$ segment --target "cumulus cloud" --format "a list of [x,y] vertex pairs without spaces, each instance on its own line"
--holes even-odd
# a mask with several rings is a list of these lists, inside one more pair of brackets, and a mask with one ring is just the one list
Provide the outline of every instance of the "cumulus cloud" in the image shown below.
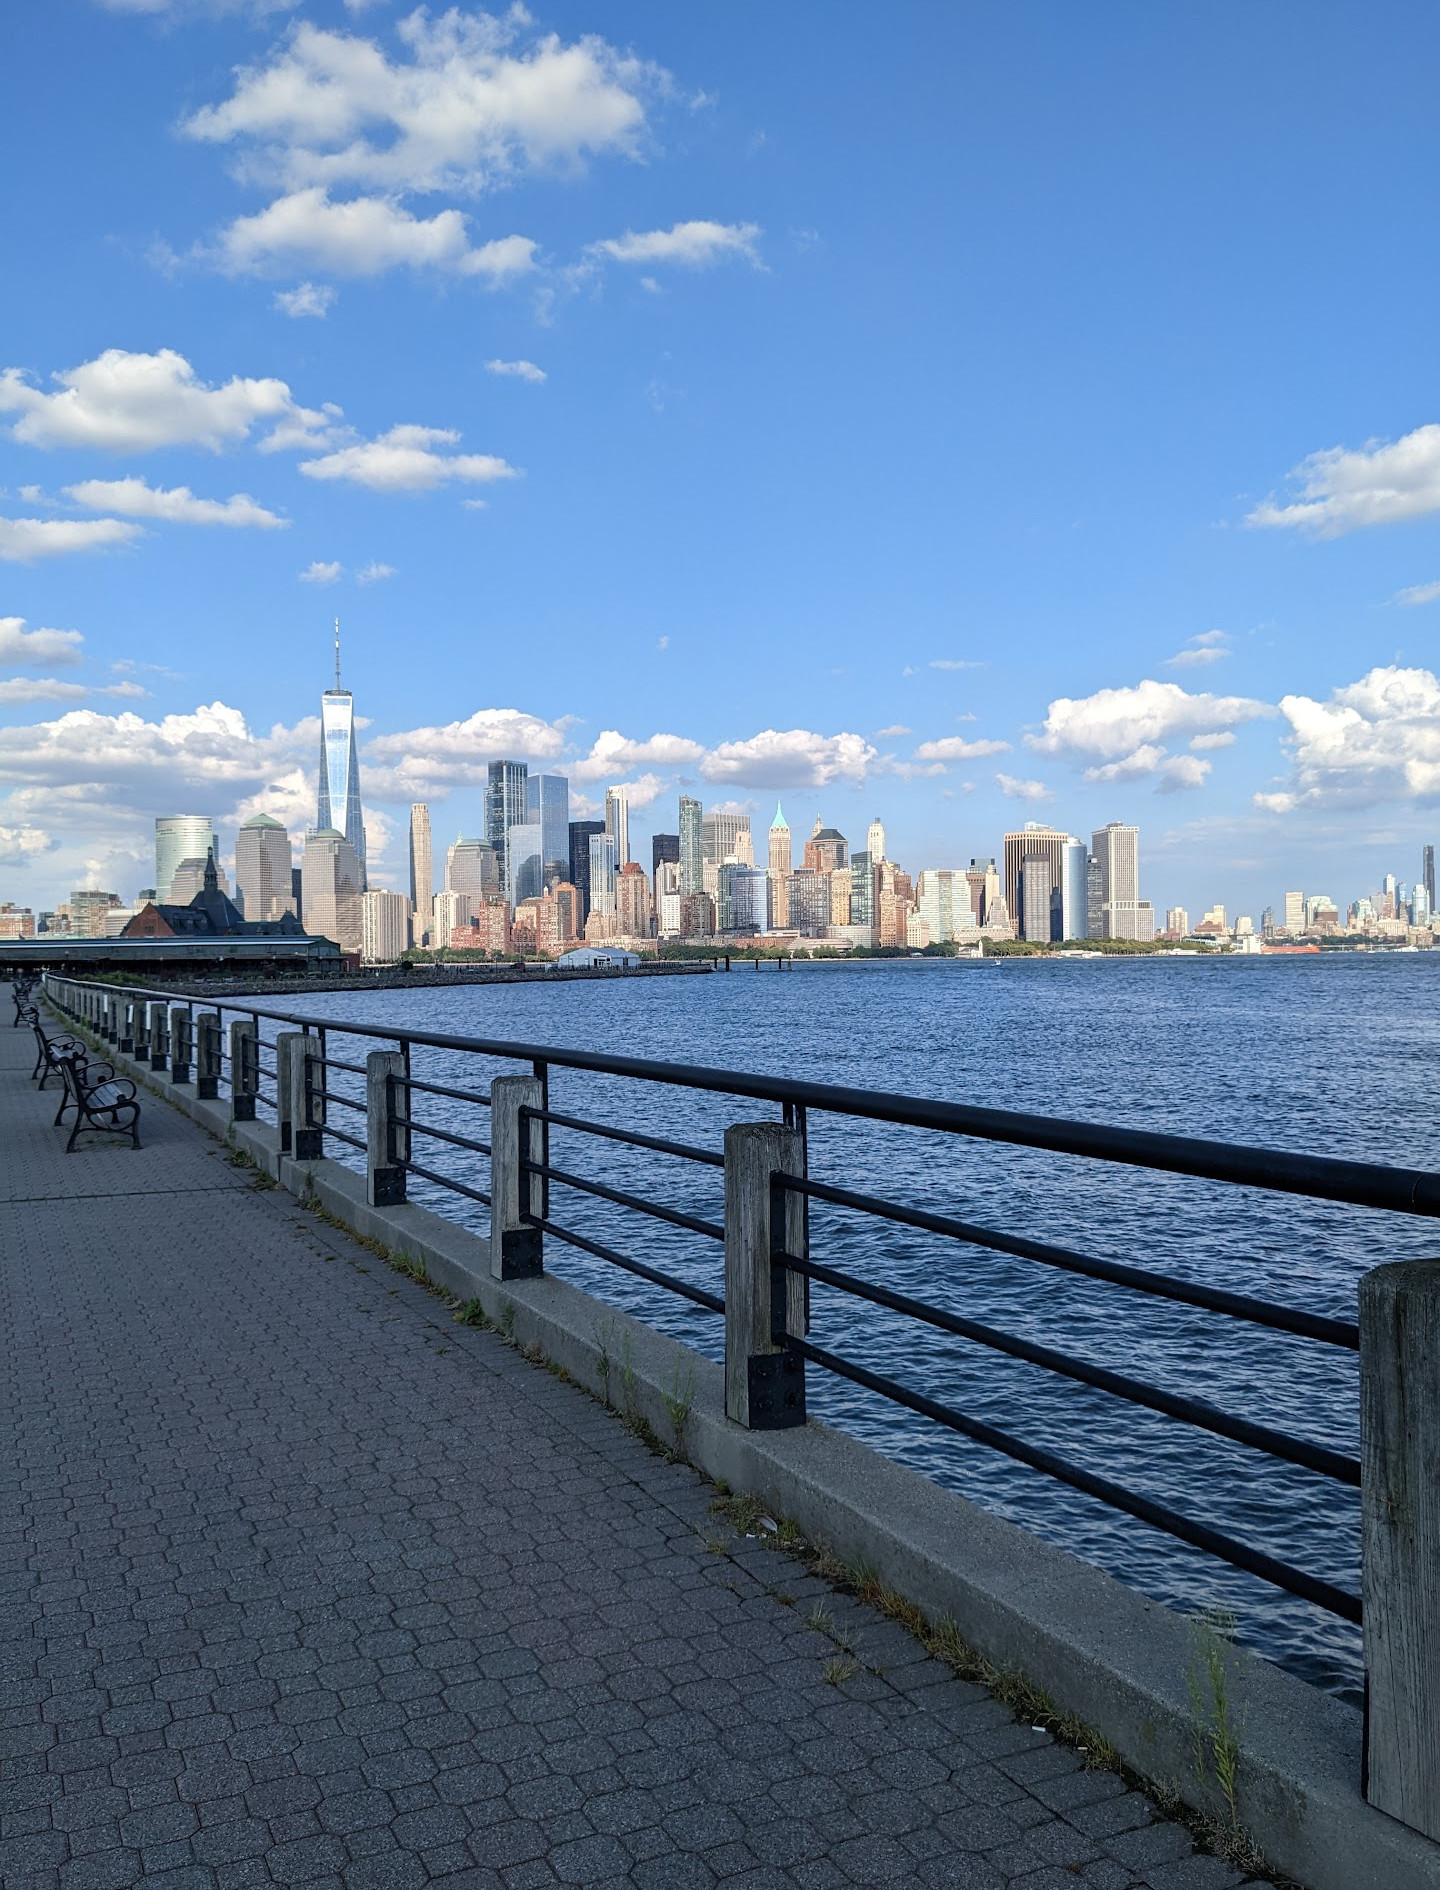
[[1345,805],[1361,807],[1396,801],[1432,802],[1440,798],[1440,681],[1427,668],[1376,667],[1357,682],[1337,688],[1326,702],[1298,694],[1281,697],[1280,710],[1289,724],[1287,743],[1294,775],[1288,788],[1255,796],[1257,804],[1273,812],[1288,812],[1302,805]]
[[1217,750],[1233,745],[1236,739],[1234,732],[1224,730],[1195,735],[1188,745],[1194,751],[1200,752]]
[[646,126],[646,98],[669,88],[664,71],[619,52],[592,34],[564,44],[557,34],[536,34],[523,6],[498,17],[453,8],[433,18],[419,8],[394,29],[404,51],[392,58],[376,40],[301,23],[264,62],[239,69],[229,98],[193,113],[180,127],[189,138],[243,149],[242,174],[296,188],[311,186],[475,194],[528,169],[572,171],[599,154],[639,155]]
[[481,709],[463,720],[378,737],[367,744],[367,759],[386,768],[388,776],[378,784],[373,770],[367,775],[372,793],[383,799],[379,786],[389,786],[391,799],[410,799],[415,791],[485,783],[489,760],[511,757],[548,762],[558,761],[566,747],[566,723],[551,723],[518,709]]
[[222,266],[235,273],[259,273],[301,265],[348,277],[373,276],[395,267],[437,268],[498,283],[533,269],[536,244],[516,234],[472,247],[466,215],[452,207],[427,218],[417,217],[389,198],[363,197],[336,203],[318,186],[285,195],[255,214],[236,219],[221,233],[219,253]]
[[1268,499],[1249,513],[1246,523],[1261,528],[1300,528],[1319,536],[1337,536],[1354,529],[1412,519],[1440,510],[1440,425],[1431,422],[1392,442],[1370,441],[1361,449],[1329,448],[1307,457],[1289,476],[1299,495],[1287,502]]
[[486,370],[495,375],[518,378],[536,384],[545,382],[547,378],[546,372],[535,364],[526,359],[508,360],[498,359],[488,360],[485,364]]
[[668,263],[690,268],[708,268],[726,260],[743,259],[758,268],[762,266],[755,242],[761,233],[758,224],[748,223],[730,225],[704,220],[692,220],[675,224],[669,229],[639,233],[628,231],[620,238],[602,240],[588,246],[587,255],[612,261],[649,265]]
[[346,446],[320,458],[301,462],[299,470],[311,479],[349,481],[381,493],[428,491],[453,480],[481,483],[517,477],[516,469],[494,455],[441,453],[436,448],[455,444],[459,438],[457,431],[399,424],[371,441]]
[[75,665],[82,661],[83,636],[80,632],[41,627],[27,632],[24,618],[17,616],[0,617],[0,667],[16,667],[46,664]]
[[1209,766],[1184,757],[1172,758],[1165,742],[1225,732],[1275,711],[1269,705],[1254,699],[1188,692],[1176,683],[1147,680],[1133,686],[1103,689],[1084,699],[1057,698],[1050,704],[1041,734],[1026,737],[1031,749],[1086,764],[1085,779],[1106,782],[1138,779],[1158,774],[1161,787],[1176,788],[1201,786]]
[[1041,780],[1020,778],[998,771],[994,778],[1001,791],[1006,797],[1033,803],[1045,802],[1053,798],[1052,792]]
[[299,581],[321,585],[329,585],[339,580],[343,573],[343,565],[338,561],[322,561],[316,560],[299,573]]
[[1408,607],[1420,606],[1440,599],[1440,580],[1404,588],[1397,593],[1394,601]]
[[277,291],[273,299],[274,307],[291,318],[325,318],[336,297],[336,291],[328,285],[319,285],[306,281],[289,290]]
[[836,780],[864,781],[878,760],[877,751],[862,735],[846,732],[830,736],[797,729],[788,731],[765,730],[748,739],[721,743],[707,754],[698,769],[706,780],[750,783],[769,787],[824,786]]
[[134,523],[112,518],[90,520],[20,519],[0,518],[0,561],[27,563],[37,559],[112,548],[129,542],[142,534],[142,528]]
[[367,585],[382,581],[396,575],[396,568],[383,562],[372,561],[356,573],[356,583],[362,585]]
[[22,867],[40,855],[52,849],[55,843],[46,831],[34,826],[16,826],[0,825],[0,864],[9,867]]
[[615,730],[604,730],[596,739],[589,754],[569,768],[572,778],[584,781],[607,780],[615,783],[629,770],[656,766],[679,767],[699,762],[706,753],[702,743],[671,734],[658,733],[644,740],[630,739]]
[[186,358],[170,348],[148,354],[110,348],[88,363],[53,374],[57,392],[37,388],[23,369],[9,368],[0,373],[0,412],[20,413],[11,433],[21,443],[44,448],[92,447],[118,453],[148,451],[177,446],[199,447],[217,452],[248,439],[255,427],[268,423],[283,431],[287,443],[312,443],[328,424],[333,409],[324,414],[298,406],[284,380],[235,378],[215,387],[202,382]]
[[237,494],[226,500],[198,499],[187,486],[167,489],[152,487],[142,478],[134,476],[117,480],[87,480],[65,488],[67,495],[89,510],[116,512],[126,517],[152,519],[175,523],[280,529],[288,526],[289,521],[263,507],[247,494]]
[[981,758],[1008,751],[1011,743],[1003,740],[985,739],[972,741],[959,737],[947,737],[922,743],[915,750],[915,760],[943,762]]

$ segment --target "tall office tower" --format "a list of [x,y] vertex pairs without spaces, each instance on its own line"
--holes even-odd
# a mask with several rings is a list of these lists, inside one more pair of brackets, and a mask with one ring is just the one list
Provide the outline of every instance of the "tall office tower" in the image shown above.
[[612,916],[616,911],[616,885],[618,869],[614,836],[603,830],[591,836],[589,844],[589,911]]
[[781,805],[777,802],[776,814],[770,825],[768,840],[768,857],[767,862],[770,872],[789,876],[794,868],[791,830],[785,819]]
[[951,869],[926,869],[920,874],[917,890],[917,910],[925,926],[929,942],[936,943],[972,936],[978,931],[978,922],[974,911],[969,873]]
[[1089,937],[1089,907],[1088,864],[1090,856],[1083,842],[1071,836],[1062,847],[1061,882],[1059,889],[1058,933],[1052,928],[1052,934],[1060,939],[1083,939]]
[[802,869],[791,874],[786,887],[789,923],[797,932],[810,937],[824,937],[830,924],[831,893],[829,875]]
[[1435,849],[1433,845],[1426,844],[1422,850],[1422,882],[1426,891],[1428,908],[1432,914],[1436,911],[1436,902]]
[[990,903],[1001,892],[999,875],[994,858],[983,859],[973,856],[965,875],[969,890],[972,917],[977,928],[983,925],[989,916]]
[[198,859],[202,864],[208,852],[219,853],[213,822],[210,816],[175,815],[157,818],[155,822],[155,887],[157,904],[172,903],[171,884],[175,873],[182,861]]
[[718,866],[731,859],[746,864],[753,863],[753,844],[749,815],[712,811],[704,814],[702,822],[702,855],[704,863]]
[[569,779],[561,774],[530,775],[527,785],[527,823],[538,823],[541,830],[541,854],[545,886],[550,887],[567,879],[570,870],[568,829],[569,825]]
[[416,945],[430,934],[432,922],[432,908],[435,890],[433,866],[432,833],[428,805],[421,803],[411,805],[409,833],[409,867],[413,930]]
[[664,937],[679,936],[680,888],[680,866],[678,861],[662,860],[655,869],[653,892],[653,907],[658,935]]
[[1100,862],[1092,852],[1087,857],[1086,873],[1087,879],[1087,937],[1098,939],[1104,936],[1103,927],[1104,922],[1103,873]]
[[500,892],[501,878],[500,860],[487,841],[461,835],[446,852],[445,890],[470,894],[477,909],[483,898]]
[[1092,850],[1100,863],[1102,878],[1103,937],[1133,939],[1153,936],[1153,911],[1147,928],[1140,906],[1138,863],[1138,827],[1113,821],[1092,835]]
[[678,834],[667,834],[657,833],[652,836],[652,875],[658,874],[661,865],[667,863],[678,865],[680,857],[680,846]]
[[620,935],[641,939],[652,936],[652,903],[648,877],[638,862],[630,861],[619,870],[616,882],[616,914]]
[[298,919],[304,924],[302,868],[296,864],[292,869],[291,876],[291,893],[293,908]]
[[318,830],[335,829],[341,831],[354,849],[359,868],[361,892],[366,886],[366,847],[354,719],[353,693],[341,686],[339,618],[334,625],[335,649],[335,684],[322,695],[321,737],[316,826]]
[[237,901],[247,921],[271,921],[295,910],[292,893],[293,852],[290,837],[282,823],[261,813],[244,822],[238,833],[235,856]]
[[839,927],[848,926],[851,922],[852,889],[851,870],[848,864],[834,869],[828,875],[831,888],[831,924]]
[[[525,824],[527,817],[528,787],[528,763],[506,760],[489,762],[485,795],[485,839],[495,851],[503,874],[506,851],[506,837],[510,827]],[[510,891],[507,884],[502,886],[502,891]]]
[[1046,853],[1025,854],[1020,861],[1019,895],[1020,936],[1028,942],[1049,942],[1052,937],[1052,893],[1056,890],[1052,882],[1053,869],[1051,860]]
[[371,963],[394,963],[400,959],[411,943],[411,905],[405,894],[390,890],[370,889],[362,895],[362,960]]
[[307,931],[313,936],[330,939],[345,953],[360,953],[363,945],[363,916],[360,862],[351,841],[335,828],[323,828],[307,835],[302,858],[303,901]]
[[1166,910],[1166,935],[1176,939],[1188,937],[1190,929],[1190,922],[1188,910],[1178,906]]
[[1430,925],[1433,915],[1428,892],[1423,882],[1417,882],[1412,892],[1411,909],[1411,923],[1417,927],[1425,927]]
[[[215,856],[212,851],[202,858],[192,858],[181,861],[172,877],[169,903],[182,906],[190,904],[204,888],[207,868],[213,864]],[[217,888],[228,896],[229,888],[225,874],[216,866]]]
[[867,840],[866,849],[873,864],[878,865],[884,862],[886,855],[886,832],[882,821],[877,816],[869,825],[867,832]]
[[506,838],[505,879],[511,905],[518,905],[522,900],[540,898],[545,889],[542,830],[539,821],[529,821],[509,827]]
[[604,818],[605,830],[615,842],[617,872],[630,862],[628,830],[628,788],[623,785],[615,785],[607,788],[605,797]]
[[590,909],[590,843],[593,837],[605,831],[603,821],[583,820],[569,822],[569,880],[576,887],[579,898],[579,928],[582,933]]
[[848,866],[848,844],[844,836],[832,827],[823,827],[817,818],[816,826],[804,848],[802,862],[804,869],[819,872],[832,872]]
[[[1070,836],[1063,831],[1037,822],[1028,822],[1022,830],[1006,833],[1003,844],[1003,894],[1019,936],[1027,938],[1033,936],[1027,926],[1038,921],[1036,915],[1025,911],[1022,895],[1022,863],[1026,857],[1045,858],[1050,864],[1050,892],[1057,891],[1061,885],[1063,849]],[[1047,932],[1034,936],[1049,936]],[[1046,913],[1049,908],[1047,895]]]
[[703,889],[703,809],[699,800],[683,795],[679,799],[679,835],[682,895],[699,894]]
[[469,926],[481,901],[474,895],[446,890],[434,896],[432,907],[431,949],[444,949],[451,945],[456,931]]
[[866,850],[852,855],[850,864],[851,882],[851,925],[874,929],[877,922],[878,910],[878,886],[879,874],[878,863],[872,863],[870,853]]
[[1299,934],[1305,929],[1306,919],[1306,901],[1303,891],[1286,891],[1284,895],[1284,928],[1292,934]]

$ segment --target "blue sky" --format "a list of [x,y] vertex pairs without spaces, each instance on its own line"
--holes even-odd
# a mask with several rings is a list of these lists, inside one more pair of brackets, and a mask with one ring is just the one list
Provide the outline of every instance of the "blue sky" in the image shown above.
[[858,834],[877,811],[904,866],[963,864],[1028,817],[1084,832],[1114,817],[1139,822],[1145,891],[1158,902],[1258,911],[1292,886],[1349,900],[1391,870],[1413,877],[1440,797],[1440,422],[1435,395],[1436,14],[1426,5],[902,5],[552,5],[532,12],[180,0],[49,0],[6,19],[8,190],[0,221],[0,896],[46,906],[88,880],[128,893],[147,880],[155,812],[313,818],[315,713],[337,612],[361,714],[375,878],[401,884],[407,803],[428,799],[440,838],[477,827],[484,763],[506,753],[569,772],[578,795],[631,781],[635,834],[674,827],[677,791]]

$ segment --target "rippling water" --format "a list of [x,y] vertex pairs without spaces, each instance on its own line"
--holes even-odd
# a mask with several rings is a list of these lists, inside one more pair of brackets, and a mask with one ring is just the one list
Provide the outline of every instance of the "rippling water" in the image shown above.
[[[1406,1166],[1440,1167],[1431,1091],[1440,955],[1263,960],[877,961],[686,978],[321,996],[294,1003],[314,1015],[715,1065]],[[1358,1277],[1378,1262],[1435,1254],[1430,1222],[924,1132],[811,1115],[810,1166],[817,1177],[981,1223],[1324,1313],[1353,1318]],[[815,1285],[812,1339],[1345,1587],[1358,1587],[1358,1495],[1339,1485]],[[1349,1453],[1359,1446],[1354,1355],[815,1203],[810,1229],[815,1257],[997,1326]],[[810,1410],[1177,1608],[1227,1610],[1241,1639],[1315,1683],[1359,1699],[1358,1631],[1098,1503],[811,1366]],[[768,1106],[555,1070],[552,1108],[717,1147],[728,1121],[775,1118]],[[720,1172],[557,1130],[552,1162],[710,1218],[721,1219]],[[721,1291],[720,1246],[557,1187],[552,1218]],[[718,1358],[720,1320],[552,1240],[546,1265]],[[471,1057],[417,1050],[414,1074],[471,1088],[482,1074]],[[484,1111],[426,1097],[418,1116],[484,1140]],[[416,1159],[476,1184],[478,1159],[431,1141]],[[482,1225],[483,1211],[419,1183],[413,1197]]]

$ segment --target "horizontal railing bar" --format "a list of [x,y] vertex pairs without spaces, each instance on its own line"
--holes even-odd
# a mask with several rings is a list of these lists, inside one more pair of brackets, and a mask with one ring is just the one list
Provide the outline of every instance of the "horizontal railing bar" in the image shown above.
[[553,1111],[528,1110],[531,1119],[581,1132],[627,1145],[671,1155],[720,1168],[724,1167],[724,1158],[722,1154],[661,1138],[653,1137],[636,1132],[616,1129]]
[[490,1144],[417,1122],[405,1116],[397,1116],[393,1118],[395,1126],[485,1155],[493,1153]]
[[1120,1398],[1212,1432],[1359,1489],[1361,1477],[1360,1460],[1228,1414],[1209,1403],[1166,1392],[1140,1382],[855,1277],[813,1259],[784,1253],[776,1257],[796,1273],[978,1344],[1095,1387]]
[[520,1166],[522,1171],[534,1174],[721,1242],[725,1240],[725,1229],[718,1224],[650,1202],[641,1197],[574,1175],[550,1165],[522,1159]]
[[369,1104],[326,1090],[311,1091],[312,1096],[327,1103],[335,1103],[361,1113],[367,1113]]
[[784,1189],[907,1225],[1075,1273],[1357,1351],[1359,1325],[1185,1281],[1126,1264],[1099,1259],[1022,1236],[1010,1235],[929,1211],[910,1208],[828,1184],[778,1173],[772,1179]]
[[364,1153],[367,1152],[367,1141],[357,1138],[331,1125],[325,1125],[323,1131],[326,1136],[334,1137]]
[[365,1066],[360,1066],[342,1061],[327,1054],[315,1060],[325,1069],[338,1069],[364,1077],[368,1077],[368,1072]]
[[[1440,1218],[1440,1174],[1103,1125],[793,1079],[500,1040],[406,1030],[349,1019],[325,1018],[281,1011],[249,1009],[247,1015],[364,1038],[469,1052],[507,1060],[550,1065],[765,1101],[798,1104],[814,1110],[1002,1142],[1269,1190]],[[174,994],[130,986],[126,992],[174,1001]]]
[[458,1100],[472,1102],[487,1108],[491,1106],[489,1097],[478,1093],[425,1082],[412,1076],[400,1079],[407,1088]]
[[471,1188],[464,1184],[429,1169],[407,1158],[401,1165],[407,1172],[415,1174],[453,1192],[461,1194],[486,1206],[491,1206],[491,1197],[489,1193]]
[[547,1234],[689,1300],[709,1311],[723,1315],[725,1308],[723,1298],[619,1253],[612,1248],[562,1227],[545,1217],[526,1216],[526,1222]]
[[1200,1523],[1041,1449],[831,1353],[805,1339],[791,1337],[785,1343],[808,1360],[1128,1514],[1350,1622],[1361,1622],[1361,1600],[1357,1595],[1309,1575]]

